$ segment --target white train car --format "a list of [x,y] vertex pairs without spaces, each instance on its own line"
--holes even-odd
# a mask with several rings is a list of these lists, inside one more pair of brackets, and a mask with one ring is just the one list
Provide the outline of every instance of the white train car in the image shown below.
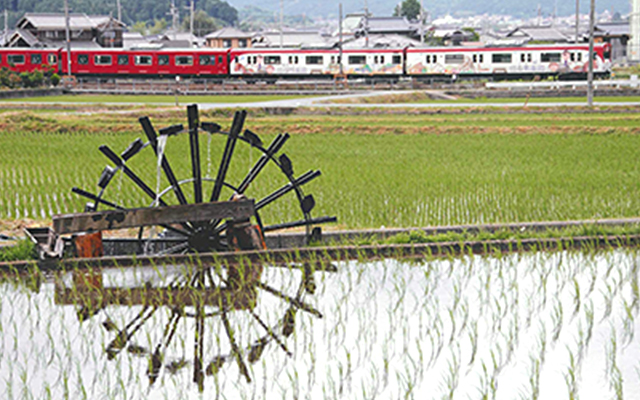
[[[498,78],[502,77],[531,79],[536,76],[542,77],[556,75],[584,75],[588,68],[588,44],[560,44],[558,45],[532,45],[513,47],[455,47],[407,48],[406,53],[406,75],[417,77],[452,77],[456,76],[491,77]],[[606,44],[595,44],[594,49],[594,72],[598,75],[609,74],[610,66],[607,54],[610,47]]]
[[284,77],[291,77],[304,78],[316,76],[332,77],[340,73],[340,63],[344,74],[355,77],[368,76],[401,76],[404,71],[404,49],[345,49],[342,53],[342,59],[338,49],[276,49],[251,48],[247,49],[231,49],[229,55],[229,74],[233,76],[273,78]]

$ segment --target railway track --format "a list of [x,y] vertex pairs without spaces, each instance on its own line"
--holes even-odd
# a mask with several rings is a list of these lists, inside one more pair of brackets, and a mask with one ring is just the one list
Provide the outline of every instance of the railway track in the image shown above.
[[425,82],[410,78],[394,79],[385,78],[365,79],[356,79],[345,82],[330,80],[279,80],[275,82],[250,82],[240,79],[217,80],[195,79],[187,79],[178,81],[165,79],[113,79],[79,78],[74,86],[70,88],[70,92],[78,94],[133,94],[156,95],[214,95],[218,94],[233,95],[328,95],[347,94],[373,90],[380,91],[454,88],[459,89],[470,89],[483,87],[480,83],[462,84],[453,85],[442,82]]

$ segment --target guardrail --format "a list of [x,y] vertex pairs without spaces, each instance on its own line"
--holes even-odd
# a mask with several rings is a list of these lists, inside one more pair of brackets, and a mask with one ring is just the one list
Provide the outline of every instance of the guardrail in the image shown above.
[[[523,90],[544,89],[586,89],[588,82],[586,81],[543,81],[539,82],[487,82],[484,88],[491,89]],[[618,88],[627,87],[636,88],[640,87],[640,80],[636,79],[628,79],[624,80],[593,80],[594,89],[605,88]]]

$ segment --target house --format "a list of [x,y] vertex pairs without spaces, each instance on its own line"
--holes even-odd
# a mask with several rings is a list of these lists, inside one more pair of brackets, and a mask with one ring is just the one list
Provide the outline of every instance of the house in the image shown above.
[[211,33],[205,36],[206,47],[219,48],[246,48],[251,47],[253,34],[247,33],[232,27],[226,27]]
[[[64,14],[52,13],[26,13],[16,24],[16,31],[9,40],[7,47],[56,47],[63,46],[66,42],[66,20]],[[80,44],[93,47],[95,45],[102,47],[123,47],[123,32],[126,26],[121,22],[109,16],[90,16],[86,14],[69,14],[69,29],[71,44],[78,48]]]
[[507,38],[522,40],[523,42],[550,43],[564,43],[572,41],[574,40],[555,28],[550,26],[522,26],[513,30],[506,35]]
[[594,41],[599,42],[605,42],[611,44],[611,53],[610,58],[612,62],[620,61],[625,63],[627,60],[627,49],[630,36],[630,28],[629,23],[625,21],[626,22],[618,22],[598,23],[594,28]]
[[282,33],[279,31],[266,31],[254,35],[252,46],[255,47],[277,47],[300,48],[304,47],[309,48],[316,48],[331,47],[333,44],[327,38],[317,31],[283,31]]
[[169,30],[163,34],[147,37],[149,43],[162,45],[162,47],[169,48],[198,48],[204,46],[205,42],[205,39],[191,34],[190,32],[184,32]]
[[378,34],[387,35],[392,34],[410,37],[419,37],[419,24],[410,23],[405,17],[369,17],[367,18],[362,18],[356,30],[356,36],[364,36],[365,33],[372,34]]
[[[343,41],[343,49],[350,49],[352,48],[357,49],[366,47],[375,48],[396,48],[415,47],[419,47],[424,44],[417,40],[405,36],[392,34],[390,35],[371,34],[368,38],[363,37],[355,38]],[[337,37],[336,39],[336,46],[339,45]]]
[[465,42],[470,42],[477,41],[478,39],[473,31],[467,30],[452,26],[431,26],[426,33],[430,40],[446,46],[457,46],[462,44]]

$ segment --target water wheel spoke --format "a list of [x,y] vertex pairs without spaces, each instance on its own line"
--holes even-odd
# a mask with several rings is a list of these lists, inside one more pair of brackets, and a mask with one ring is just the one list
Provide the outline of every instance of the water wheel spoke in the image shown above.
[[202,181],[200,160],[200,156],[198,134],[198,110],[196,105],[189,105],[187,109],[189,129],[189,137],[191,156],[192,173],[194,188],[194,203],[202,203]]
[[255,209],[257,211],[266,206],[277,200],[288,193],[296,188],[306,184],[320,175],[320,171],[309,171],[291,182],[290,182],[268,195],[256,203]]
[[284,300],[290,304],[307,312],[319,318],[323,317],[321,313],[316,309],[300,300],[287,295],[276,289],[269,286],[262,282],[256,282],[256,286]]
[[[122,169],[123,173],[151,199],[155,204],[156,200],[158,204],[163,206],[167,206],[167,203],[139,177],[129,167],[125,165],[124,161],[107,146],[103,145],[98,149],[118,167]],[[193,229],[184,222],[180,225],[187,231],[193,231]]]
[[247,367],[242,358],[239,346],[236,342],[234,333],[230,325],[225,307],[223,310],[221,317],[227,336],[229,340],[233,356],[235,358],[241,373],[250,384],[251,380]]
[[115,209],[121,210],[125,210],[125,208],[117,204],[101,198],[94,194],[86,191],[77,187],[73,187],[72,192],[86,198],[98,203],[102,204]]
[[181,314],[175,310],[173,310],[169,321],[165,327],[162,340],[157,346],[155,351],[151,356],[149,367],[147,374],[151,385],[155,382],[159,374],[159,371],[162,365],[164,356],[164,351],[169,345],[176,331],[178,323],[181,317]]
[[[166,154],[163,153],[163,157],[161,163],[162,168],[174,192],[179,203],[183,205],[188,203],[187,202],[186,198],[178,182],[167,158]],[[149,141],[149,142],[157,157],[158,155],[158,144],[156,131],[148,117],[141,117],[139,121]]]
[[322,223],[337,222],[337,217],[324,216],[322,217],[304,219],[278,224],[269,225],[263,227],[263,232],[268,232],[278,230],[291,228],[309,225],[320,224]]
[[182,242],[184,243],[181,243],[161,251],[156,255],[160,256],[174,254],[186,249],[190,246],[187,242]]
[[242,110],[235,113],[233,123],[228,135],[227,140],[216,179],[214,185],[210,198],[210,202],[218,201],[220,197],[221,192],[232,157],[237,139],[243,127],[246,116],[246,111]]
[[204,308],[202,304],[197,306],[196,324],[194,354],[194,381],[198,386],[200,392],[204,391],[203,390],[204,372],[203,368],[204,338]]
[[273,331],[253,310],[249,310],[253,317],[258,323],[268,334],[272,339],[276,341],[276,342],[287,355],[287,356],[291,357],[293,355],[282,341]]
[[276,154],[283,146],[289,138],[289,134],[279,134],[272,142],[269,146],[266,151],[259,159],[251,169],[238,187],[238,193],[244,193],[264,168],[267,164],[268,160]]
[[[109,359],[115,357],[127,344],[131,338],[157,310],[156,306],[148,312],[149,308],[145,306],[142,311],[128,324],[127,324],[123,330],[119,331],[115,338],[111,341],[106,350]],[[137,323],[130,331],[129,330],[130,327]]]

